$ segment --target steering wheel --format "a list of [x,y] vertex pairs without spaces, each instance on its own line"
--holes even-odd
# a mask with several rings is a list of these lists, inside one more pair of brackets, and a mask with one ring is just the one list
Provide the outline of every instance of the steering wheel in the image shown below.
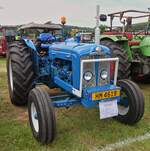
[[64,38],[62,34],[54,34],[53,36],[55,37],[56,41],[63,41]]

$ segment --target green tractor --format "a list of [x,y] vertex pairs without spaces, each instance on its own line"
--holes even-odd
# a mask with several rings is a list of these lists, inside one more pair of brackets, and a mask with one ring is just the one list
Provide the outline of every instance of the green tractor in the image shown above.
[[[148,11],[126,10],[128,11],[124,11],[108,14],[110,18],[110,26],[109,31],[104,32],[101,36],[100,38],[101,44],[105,45],[111,49],[113,57],[114,56],[118,56],[120,60],[120,64],[119,68],[121,75],[118,77],[124,78],[128,78],[131,76],[134,80],[138,80],[149,82],[150,80],[150,34],[149,30],[150,24],[150,12]],[[147,16],[148,20],[147,26],[144,30],[140,30],[136,31],[135,28],[135,24],[131,24],[133,19],[146,18]],[[114,28],[113,25],[114,18],[116,18],[120,20],[120,21],[123,25],[120,30],[119,26],[118,28]],[[132,16],[134,12],[136,15]],[[128,15],[131,14],[132,12],[132,15]]]

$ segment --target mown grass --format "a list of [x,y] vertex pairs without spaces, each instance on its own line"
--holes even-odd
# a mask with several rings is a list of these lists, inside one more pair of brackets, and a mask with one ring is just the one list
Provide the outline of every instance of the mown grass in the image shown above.
[[[129,137],[134,137],[145,134],[145,133],[150,132],[150,85],[140,85],[144,93],[145,97],[145,113],[143,119],[137,124],[133,126],[128,126],[120,123],[112,119],[103,120],[99,120],[99,112],[97,109],[93,109],[87,110],[81,106],[77,106],[73,108],[65,109],[66,108],[60,109],[56,109],[57,121],[57,136],[55,140],[52,144],[47,146],[43,146],[36,142],[32,136],[32,135],[28,121],[27,108],[19,108],[14,106],[10,103],[9,98],[7,86],[6,72],[5,63],[5,59],[0,58],[0,151],[49,151],[47,150],[56,151],[85,151],[94,150],[94,148],[101,148],[107,145],[107,144],[111,144],[116,142],[120,140],[123,140]],[[119,149],[119,151],[150,151],[150,140],[146,140],[144,141],[135,143],[123,148]]]

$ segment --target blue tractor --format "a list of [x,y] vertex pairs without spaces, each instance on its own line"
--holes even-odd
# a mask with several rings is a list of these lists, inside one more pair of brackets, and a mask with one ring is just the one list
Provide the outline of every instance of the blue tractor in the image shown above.
[[48,33],[41,33],[34,44],[30,39],[23,39],[20,41],[14,43],[10,46],[7,58],[7,64],[8,84],[10,96],[12,104],[20,106],[28,103],[29,120],[33,135],[40,143],[45,144],[50,143],[55,139],[56,125],[54,106],[58,108],[63,107],[67,108],[76,105],[82,105],[87,108],[98,108],[100,111],[100,118],[102,119],[112,117],[123,123],[132,125],[138,122],[142,118],[144,111],[144,98],[142,92],[136,84],[129,80],[117,80],[119,58],[112,58],[109,48],[98,44],[79,43],[79,40],[69,39],[62,42],[55,42],[55,37]]

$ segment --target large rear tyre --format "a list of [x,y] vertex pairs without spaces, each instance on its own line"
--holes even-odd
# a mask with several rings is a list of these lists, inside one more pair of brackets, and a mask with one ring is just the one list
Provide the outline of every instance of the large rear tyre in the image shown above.
[[8,85],[10,97],[12,104],[17,105],[19,106],[24,105],[28,102],[27,101],[28,94],[32,87],[32,83],[34,78],[34,73],[32,67],[31,51],[30,50],[24,43],[18,42],[14,42],[16,43],[11,44],[7,55],[7,69]]
[[115,118],[119,121],[126,124],[132,125],[138,122],[142,117],[144,113],[144,97],[139,87],[133,82],[129,80],[119,80],[117,85],[121,87],[121,99],[119,103],[118,102],[118,107],[119,115]]
[[128,57],[127,52],[120,47],[119,44],[118,44],[115,42],[104,40],[105,41],[101,41],[101,44],[108,47],[108,49],[109,47],[112,54],[112,57],[118,57],[119,59],[119,64],[118,75],[118,79],[126,79],[130,78],[131,72],[130,70],[131,64],[129,61]]
[[28,106],[29,120],[33,135],[37,141],[38,141],[42,144],[46,144],[50,143],[54,140],[55,136],[56,129],[55,114],[53,106],[48,94],[48,92],[39,87],[35,87],[37,88],[32,89],[30,93],[29,92],[28,102]]

